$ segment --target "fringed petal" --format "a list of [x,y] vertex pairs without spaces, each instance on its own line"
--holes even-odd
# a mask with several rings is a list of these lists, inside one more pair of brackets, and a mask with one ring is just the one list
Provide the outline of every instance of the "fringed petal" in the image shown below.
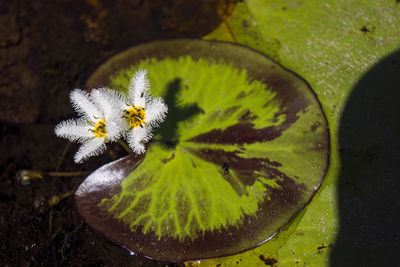
[[107,133],[107,137],[109,141],[115,141],[119,138],[128,130],[129,130],[129,126],[126,121],[126,119],[121,117],[122,116],[116,116],[108,119],[106,125]]
[[125,132],[129,129],[129,127],[126,121],[123,117],[125,105],[127,99],[120,93],[114,90],[103,88],[99,89],[96,89],[91,92],[91,97],[96,104],[104,113],[105,121],[106,119],[107,139],[110,141],[115,141]]
[[148,123],[153,127],[157,127],[160,123],[164,121],[167,113],[168,109],[162,98],[153,98],[148,104],[146,108],[146,123]]
[[101,154],[106,150],[106,146],[103,138],[94,138],[87,141],[81,145],[74,157],[74,161],[77,163],[81,163],[89,157]]
[[102,113],[98,108],[90,99],[89,95],[85,92],[84,91],[79,89],[76,89],[70,92],[70,99],[72,104],[74,108],[81,116],[85,116],[88,119],[92,121],[96,118],[102,117]]
[[78,141],[82,142],[93,137],[93,135],[90,131],[90,125],[88,125],[84,120],[80,120],[70,119],[69,120],[63,121],[57,124],[55,128],[55,134],[60,137],[68,139],[71,141]]
[[120,118],[123,114],[122,104],[124,103],[124,98],[121,93],[114,90],[103,88],[98,89],[91,90],[90,97],[95,104],[103,113],[106,121],[113,117],[120,116]]
[[138,154],[145,152],[145,150],[144,143],[145,143],[151,139],[152,135],[152,134],[149,128],[145,127],[141,128],[142,127],[136,127],[138,128],[133,128],[128,132],[127,133],[127,138],[128,144],[132,151]]
[[138,69],[134,74],[130,82],[128,89],[128,95],[131,102],[134,106],[139,107],[145,107],[146,101],[148,97],[148,93],[149,87],[150,86],[149,81],[147,77],[147,72],[146,70]]

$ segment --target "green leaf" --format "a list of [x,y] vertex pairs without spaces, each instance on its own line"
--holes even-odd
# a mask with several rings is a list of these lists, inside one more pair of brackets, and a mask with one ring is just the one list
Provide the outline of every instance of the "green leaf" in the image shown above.
[[[140,158],[128,157],[101,168],[88,177],[77,192],[78,208],[88,223],[111,239],[132,250],[152,258],[178,261],[228,255],[252,248],[269,239],[308,203],[320,185],[327,169],[329,153],[329,139],[327,123],[318,101],[306,82],[299,77],[258,53],[243,47],[223,43],[178,40],[153,43],[133,48],[109,60],[92,75],[88,83],[89,87],[97,87],[98,82],[120,90],[126,90],[131,76],[138,67],[148,70],[153,95],[165,97],[169,110],[168,119],[156,133],[154,141],[148,146],[146,154]],[[99,190],[98,181],[108,177]]]
[[[215,260],[202,261],[200,265],[211,266],[219,265],[224,266],[238,263],[244,266],[255,266],[262,263],[260,255],[265,258],[272,257],[279,262],[273,266],[293,266],[297,263],[301,266],[329,266],[331,248],[339,228],[339,211],[337,195],[341,163],[338,145],[338,133],[343,111],[349,96],[354,87],[364,75],[384,57],[399,49],[400,7],[397,1],[378,0],[374,1],[363,0],[345,1],[313,0],[309,1],[281,0],[262,1],[258,0],[248,0],[237,4],[233,14],[213,32],[203,38],[210,40],[223,40],[245,45],[263,52],[299,74],[309,82],[326,112],[331,134],[331,158],[329,171],[320,190],[307,207],[298,224],[297,219],[272,240],[257,248],[240,254]],[[365,155],[366,151],[357,149],[356,155]],[[393,64],[389,69],[396,72],[397,65]],[[356,262],[346,262],[350,266],[355,266]],[[326,248],[317,251],[317,247],[322,247],[328,244]],[[382,85],[376,90],[384,91]],[[301,229],[296,230],[299,225],[302,225]],[[375,252],[371,257],[377,258]],[[357,156],[352,161],[358,161]],[[355,253],[350,250],[349,254]]]

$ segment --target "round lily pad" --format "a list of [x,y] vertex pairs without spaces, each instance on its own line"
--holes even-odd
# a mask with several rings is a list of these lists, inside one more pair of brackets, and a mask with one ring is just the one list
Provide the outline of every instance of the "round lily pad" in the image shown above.
[[241,46],[225,43],[189,40],[172,40],[155,42],[134,47],[111,58],[93,73],[87,83],[88,88],[108,87],[126,92],[132,74],[139,68],[148,70],[152,95],[165,98],[168,108],[167,118],[156,131],[153,140],[149,142],[143,155],[131,155],[106,165],[89,175],[76,192],[76,201],[79,212],[89,225],[113,241],[133,251],[151,258],[170,261],[179,261],[199,259],[229,255],[253,248],[268,240],[310,202],[325,176],[329,161],[330,142],[327,122],[318,100],[308,84],[300,77],[256,51]]

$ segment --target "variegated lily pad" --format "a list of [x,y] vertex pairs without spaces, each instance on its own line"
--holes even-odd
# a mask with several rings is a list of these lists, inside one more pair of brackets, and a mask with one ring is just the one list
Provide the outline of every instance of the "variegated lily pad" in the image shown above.
[[152,95],[164,97],[169,109],[167,119],[158,130],[143,156],[132,155],[106,165],[92,173],[81,185],[75,194],[78,210],[87,223],[113,241],[131,250],[151,258],[173,261],[192,260],[234,254],[257,246],[269,239],[307,204],[318,189],[325,175],[329,160],[329,134],[327,122],[318,100],[307,83],[300,77],[257,52],[237,45],[202,41],[175,40],[156,42],[135,47],[113,57],[99,68],[88,80],[87,87],[94,88],[107,86],[120,90],[126,90],[131,76],[137,68],[148,69]]

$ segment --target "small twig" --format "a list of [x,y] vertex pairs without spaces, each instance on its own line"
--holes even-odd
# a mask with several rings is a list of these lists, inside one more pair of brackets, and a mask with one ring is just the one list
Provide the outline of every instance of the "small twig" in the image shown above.
[[[59,202],[68,197],[72,195],[73,195],[76,190],[76,189],[72,190],[71,190],[65,193],[60,195],[61,196],[54,195],[48,200],[49,208],[50,206],[49,219],[49,233],[53,232],[52,231],[53,217],[53,207],[57,205]],[[53,240],[53,235],[52,238]]]
[[86,171],[82,172],[47,172],[39,170],[19,170],[16,175],[17,179],[20,183],[24,185],[28,185],[32,179],[43,179],[45,175],[51,176],[54,177],[65,177],[80,176],[89,174],[90,172]]
[[52,227],[53,215],[53,210],[51,206],[49,214],[49,233],[53,232],[52,231]]
[[48,202],[49,202],[49,206],[52,207],[56,205],[61,201],[66,198],[74,194],[75,190],[70,190],[72,191],[69,191],[59,196],[55,195],[50,198]]
[[70,141],[65,147],[61,155],[56,167],[55,171],[59,171],[59,170],[64,159],[66,154],[68,151],[71,144]]

